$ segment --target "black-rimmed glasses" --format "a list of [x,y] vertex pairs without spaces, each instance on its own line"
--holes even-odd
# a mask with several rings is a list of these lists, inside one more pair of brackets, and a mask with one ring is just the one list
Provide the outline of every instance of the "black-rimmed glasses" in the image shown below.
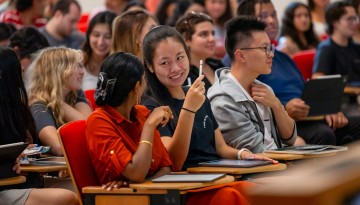
[[275,52],[275,48],[274,44],[270,44],[268,45],[259,47],[245,48],[239,48],[239,50],[245,50],[260,49],[264,49],[265,52],[267,56],[269,56]]

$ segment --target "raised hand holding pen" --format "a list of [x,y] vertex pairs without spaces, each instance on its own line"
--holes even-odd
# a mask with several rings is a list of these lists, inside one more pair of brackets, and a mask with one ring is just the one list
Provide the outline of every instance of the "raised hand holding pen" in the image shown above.
[[202,80],[204,79],[204,75],[200,75],[194,82],[187,92],[183,106],[184,110],[188,110],[194,113],[201,107],[205,100],[205,93],[206,89],[205,88],[205,84]]

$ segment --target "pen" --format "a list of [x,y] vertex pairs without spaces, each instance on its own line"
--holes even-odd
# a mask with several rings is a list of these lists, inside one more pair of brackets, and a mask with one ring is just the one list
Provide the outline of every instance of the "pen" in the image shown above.
[[188,86],[191,86],[192,85],[191,80],[191,78],[189,76],[187,79]]

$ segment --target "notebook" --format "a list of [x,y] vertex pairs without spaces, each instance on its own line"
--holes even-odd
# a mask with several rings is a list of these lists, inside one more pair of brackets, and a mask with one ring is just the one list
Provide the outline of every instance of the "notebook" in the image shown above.
[[339,112],[341,107],[342,101],[343,92],[346,84],[346,79],[338,75],[329,75],[327,76],[322,76],[316,79],[311,79],[306,82],[304,88],[301,98],[303,100],[310,106],[310,108],[308,116],[313,116],[320,115],[331,114]]
[[0,179],[12,177],[17,176],[17,174],[13,171],[13,167],[16,160],[19,156],[25,149],[28,145],[28,143],[20,142],[16,143],[14,143],[2,145],[0,145]]
[[57,157],[53,156],[51,157],[41,158],[32,160],[30,161],[29,159],[29,163],[33,165],[66,165],[66,162],[64,157]]
[[176,183],[185,182],[189,183],[200,182],[210,182],[218,179],[225,176],[227,174],[222,173],[218,174],[192,174],[185,173],[187,174],[170,174],[164,175],[160,177],[153,179],[152,182],[160,183]]
[[293,154],[305,154],[317,155],[322,154],[333,153],[347,150],[347,147],[342,146],[324,145],[304,145],[300,146],[293,146],[280,148],[278,149],[264,151],[267,153],[274,153]]
[[220,160],[216,160],[212,161],[204,162],[199,163],[200,166],[217,167],[225,167],[244,168],[248,168],[252,167],[268,165],[272,163],[270,161],[258,160],[236,160],[226,159],[222,159]]

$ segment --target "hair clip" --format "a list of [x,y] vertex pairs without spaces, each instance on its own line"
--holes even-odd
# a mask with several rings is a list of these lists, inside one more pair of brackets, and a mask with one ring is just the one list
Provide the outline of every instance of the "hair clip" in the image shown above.
[[[99,99],[97,98],[101,97],[103,102],[104,101],[105,101],[107,96],[110,96],[112,93],[117,79],[116,78],[112,79],[108,79],[107,76],[108,75],[104,72],[100,72],[99,75],[99,81],[101,82],[96,91],[94,95],[95,99]],[[103,85],[106,80],[106,84],[104,87]]]

